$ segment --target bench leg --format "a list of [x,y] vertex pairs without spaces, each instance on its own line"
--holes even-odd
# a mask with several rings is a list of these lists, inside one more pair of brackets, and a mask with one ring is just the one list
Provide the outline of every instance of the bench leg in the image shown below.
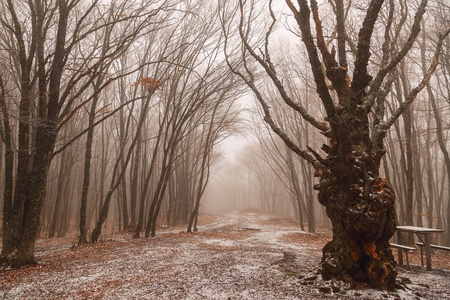
[[425,234],[425,247],[426,257],[427,271],[431,271],[432,270],[431,253],[431,246],[430,248],[431,241],[430,236],[429,234]]
[[[399,265],[403,265],[402,249],[398,248],[398,253]],[[401,238],[401,231],[398,231],[397,229],[397,243],[400,244],[402,243]]]
[[409,267],[409,263],[408,250],[403,251],[405,252],[406,259],[407,263],[408,268]]
[[421,254],[421,264],[423,268],[424,265],[423,250],[423,246],[420,246]]

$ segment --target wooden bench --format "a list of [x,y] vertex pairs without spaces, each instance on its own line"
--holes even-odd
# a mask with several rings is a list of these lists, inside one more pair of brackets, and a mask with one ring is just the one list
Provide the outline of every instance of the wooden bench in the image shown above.
[[[442,229],[413,226],[397,226],[396,232],[397,236],[397,243],[401,245],[402,243],[402,232],[410,233],[414,233],[418,237],[419,241],[424,243],[425,245],[426,266],[428,272],[432,270],[431,247],[430,248],[431,240],[431,235],[435,233],[441,233],[445,231]],[[401,253],[402,249],[398,249],[399,255],[400,256],[399,261],[401,264],[402,257]]]
[[[443,246],[439,245],[430,244],[430,247],[435,249],[447,251],[450,251],[450,247]],[[421,260],[422,266],[424,266],[423,253],[423,248],[425,245],[424,243],[420,242],[416,242],[414,243],[418,246],[420,246],[421,254]]]
[[[398,244],[390,243],[390,246],[394,248],[401,249],[399,250],[404,250],[404,251],[406,258],[407,264],[409,267],[409,263],[408,252],[416,251],[418,249],[416,248]],[[400,252],[401,254],[401,251]]]

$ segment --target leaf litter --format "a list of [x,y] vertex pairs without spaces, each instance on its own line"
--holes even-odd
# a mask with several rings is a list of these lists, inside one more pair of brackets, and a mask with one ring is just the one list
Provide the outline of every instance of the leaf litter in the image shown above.
[[191,234],[181,231],[182,227],[163,230],[153,239],[132,239],[129,233],[116,234],[111,239],[94,244],[74,246],[73,239],[42,239],[38,240],[37,255],[40,264],[12,270],[0,270],[0,298],[7,299],[218,299],[450,299],[450,256],[437,250],[433,258],[433,272],[427,272],[420,264],[420,254],[412,254],[412,265],[408,267],[398,266],[399,280],[405,288],[395,292],[377,291],[362,284],[351,290],[332,281],[322,281],[317,268],[320,262],[322,248],[331,237],[331,232],[322,230],[315,234],[300,231],[295,220],[285,219],[277,222],[277,217],[256,213],[244,213],[232,212],[216,218],[206,215],[200,221],[199,231]]

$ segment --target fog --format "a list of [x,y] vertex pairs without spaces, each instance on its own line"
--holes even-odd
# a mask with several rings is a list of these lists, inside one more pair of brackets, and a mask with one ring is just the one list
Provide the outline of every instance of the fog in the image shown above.
[[[300,19],[297,3],[249,1],[126,1],[80,1],[0,1],[0,109],[0,189],[5,258],[19,249],[24,261],[32,261],[37,237],[62,237],[70,233],[77,237],[79,243],[96,242],[105,231],[131,231],[134,238],[155,236],[160,226],[186,226],[187,231],[195,230],[199,212],[218,214],[230,211],[254,211],[297,219],[301,230],[315,232],[316,227],[331,227],[323,207],[333,212],[338,225],[347,213],[359,213],[354,222],[371,217],[372,208],[392,235],[396,223],[446,229],[439,242],[450,245],[450,128],[449,71],[450,53],[448,7],[440,0],[414,1],[409,10],[390,1],[323,1],[301,1],[315,11],[309,18]],[[374,231],[379,230],[377,221],[370,220]],[[375,200],[385,204],[374,207],[370,203]],[[365,223],[347,228],[366,228]]]

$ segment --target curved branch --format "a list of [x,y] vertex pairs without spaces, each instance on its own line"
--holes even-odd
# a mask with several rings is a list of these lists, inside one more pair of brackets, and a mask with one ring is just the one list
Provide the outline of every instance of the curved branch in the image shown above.
[[[310,115],[304,107],[298,102],[292,100],[288,95],[283,85],[279,79],[277,75],[274,67],[272,63],[268,54],[268,44],[270,35],[272,31],[273,26],[276,20],[274,15],[271,9],[272,23],[267,32],[265,38],[265,58],[260,57],[249,44],[243,30],[243,17],[241,17],[239,28],[239,33],[243,44],[245,48],[250,54],[265,70],[277,89],[284,102],[292,108],[301,114],[302,117],[311,124],[318,129],[324,132],[328,132],[330,130],[326,124],[326,123],[318,121]],[[241,0],[240,2],[241,16],[243,16],[243,6]]]
[[123,103],[115,109],[100,119],[90,126],[86,128],[76,135],[70,140],[58,149],[54,151],[51,155],[52,158],[63,151],[64,150],[85,134],[92,128],[98,125],[115,114],[116,113],[121,109],[127,105],[131,103],[141,99],[145,97],[138,97]]
[[[276,125],[272,118],[270,113],[270,109],[268,105],[263,98],[261,94],[257,88],[254,83],[254,77],[253,73],[249,69],[245,57],[245,53],[243,53],[243,65],[249,77],[248,78],[233,66],[229,60],[229,57],[227,51],[227,39],[226,37],[224,46],[225,60],[232,73],[240,77],[245,83],[253,92],[260,103],[262,108],[264,112],[264,121],[266,121],[274,132],[281,138],[286,145],[300,157],[311,163],[315,168],[319,168],[324,169],[324,166],[316,159],[310,154],[306,151],[299,148],[286,134],[283,130]],[[227,37],[227,31],[223,20],[221,20],[224,33]],[[245,46],[243,50],[246,50]]]
[[382,60],[381,65],[383,66],[387,64],[389,59],[390,51],[390,45],[391,39],[390,32],[392,25],[394,17],[394,9],[395,5],[394,4],[394,0],[390,0],[389,3],[389,9],[388,18],[385,30],[384,38],[384,42],[382,46]]
[[281,128],[277,126],[272,118],[268,104],[264,100],[258,89],[256,87],[252,82],[245,82],[251,88],[257,99],[260,103],[263,109],[264,113],[264,120],[271,128],[283,141],[286,145],[288,147],[299,156],[307,161],[312,164],[315,169],[320,168],[324,169],[325,168],[318,160],[305,150],[301,150],[288,136]]
[[321,21],[319,17],[318,8],[317,2],[315,0],[311,0],[311,7],[313,15],[313,19],[315,23],[316,27],[317,41],[317,46],[319,49],[322,55],[323,60],[328,71],[329,68],[338,67],[338,65],[334,57],[334,53],[330,53],[325,42]]

